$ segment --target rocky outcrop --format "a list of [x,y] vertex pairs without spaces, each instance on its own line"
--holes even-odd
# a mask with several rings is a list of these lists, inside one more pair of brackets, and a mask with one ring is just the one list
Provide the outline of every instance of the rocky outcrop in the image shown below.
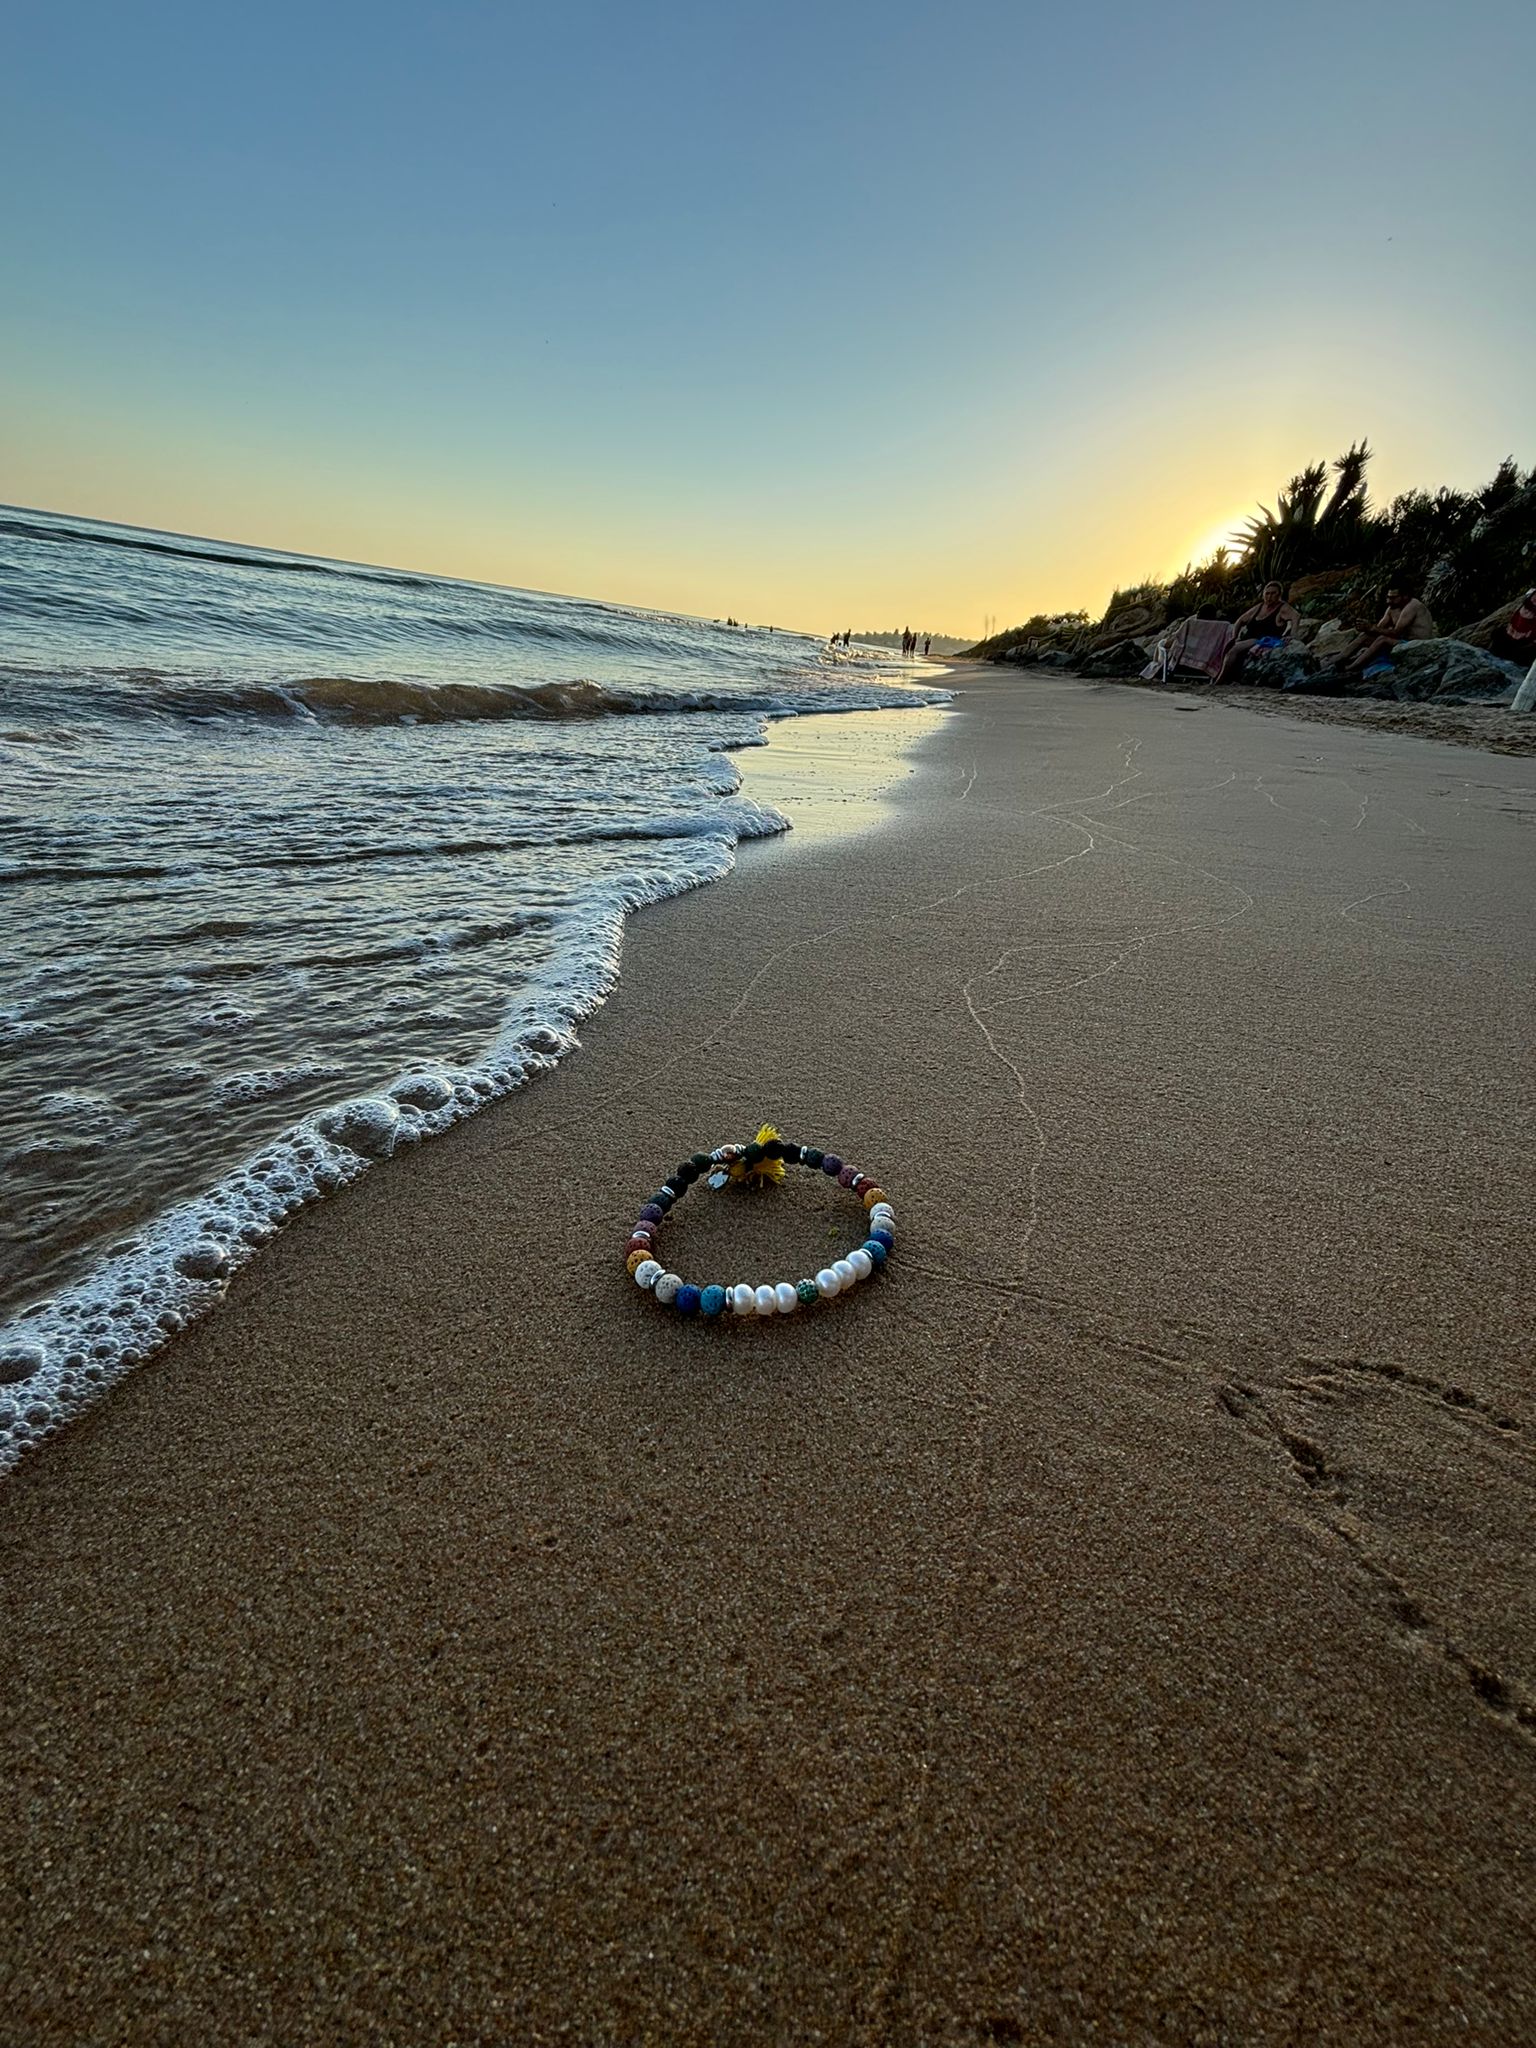
[[1524,670],[1458,638],[1437,638],[1405,643],[1394,649],[1390,656],[1390,674],[1383,678],[1397,699],[1474,703],[1508,703],[1523,679]]
[[1065,669],[1075,665],[1074,658],[1067,650],[1055,647],[1046,647],[1036,650],[1020,645],[1005,652],[1000,658],[1005,663],[1033,669]]
[[1150,657],[1151,642],[1138,639],[1124,639],[1097,649],[1074,662],[1075,672],[1083,677],[1105,679],[1126,678],[1140,675]]
[[1252,685],[1290,689],[1301,687],[1319,674],[1321,665],[1316,655],[1309,649],[1292,642],[1275,648],[1258,651],[1249,657],[1241,676],[1242,682]]
[[1167,623],[1167,605],[1160,602],[1155,604],[1139,603],[1124,606],[1109,614],[1093,635],[1090,652],[1095,653],[1131,638],[1143,638],[1156,633]]

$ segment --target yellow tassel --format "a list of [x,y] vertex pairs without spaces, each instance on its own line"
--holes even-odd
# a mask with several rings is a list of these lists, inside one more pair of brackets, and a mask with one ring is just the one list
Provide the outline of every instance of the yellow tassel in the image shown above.
[[[728,1170],[731,1179],[740,1182],[750,1181],[761,1185],[780,1182],[785,1178],[785,1168],[781,1159],[764,1159],[748,1169],[741,1158],[731,1163]],[[764,1144],[779,1137],[777,1130],[771,1125],[766,1124],[757,1132],[755,1143]]]

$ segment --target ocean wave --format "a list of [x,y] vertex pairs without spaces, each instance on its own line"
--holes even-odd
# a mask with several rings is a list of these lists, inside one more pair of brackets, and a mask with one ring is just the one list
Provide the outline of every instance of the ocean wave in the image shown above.
[[269,683],[195,679],[136,669],[91,672],[92,692],[88,706],[74,701],[73,712],[123,716],[295,720],[342,726],[425,725],[494,721],[589,722],[608,718],[710,714],[779,718],[812,711],[834,712],[929,704],[947,697],[949,692],[873,683],[829,688],[707,689],[628,687],[582,679],[524,685],[510,682],[429,683],[391,678],[321,676]]
[[[0,864],[0,886],[147,881],[193,872],[214,877],[224,872],[309,871],[397,862],[446,860],[538,848],[578,847],[635,841],[659,841],[710,837],[743,838],[770,836],[790,828],[781,814],[745,800],[716,810],[671,814],[651,814],[470,838],[430,838],[333,849],[313,848],[287,854],[256,856],[238,849],[222,858],[199,854],[195,860],[155,863],[13,861]],[[155,944],[238,936],[247,927],[215,919],[178,933],[153,932],[144,943]],[[540,926],[537,917],[499,921],[497,936]],[[730,794],[717,786],[710,794]]]
[[243,549],[225,543],[205,542],[191,536],[161,535],[137,529],[107,530],[100,524],[51,524],[9,512],[0,514],[0,536],[72,547],[81,545],[228,566],[343,579],[420,589],[446,579],[294,556],[254,547]]

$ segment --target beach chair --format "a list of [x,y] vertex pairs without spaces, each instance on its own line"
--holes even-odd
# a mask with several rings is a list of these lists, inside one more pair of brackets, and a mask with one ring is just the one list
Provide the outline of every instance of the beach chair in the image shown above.
[[1143,679],[1167,682],[1172,673],[1182,670],[1203,673],[1208,679],[1215,676],[1234,636],[1234,628],[1226,621],[1191,618],[1178,621],[1161,636],[1151,663],[1142,673]]

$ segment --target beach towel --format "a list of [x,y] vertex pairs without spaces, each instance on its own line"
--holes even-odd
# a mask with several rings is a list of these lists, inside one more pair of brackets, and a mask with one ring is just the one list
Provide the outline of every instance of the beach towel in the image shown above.
[[1142,673],[1143,679],[1161,679],[1178,669],[1192,669],[1214,677],[1233,639],[1234,629],[1227,621],[1190,618],[1179,622],[1168,630],[1159,642],[1152,661]]

